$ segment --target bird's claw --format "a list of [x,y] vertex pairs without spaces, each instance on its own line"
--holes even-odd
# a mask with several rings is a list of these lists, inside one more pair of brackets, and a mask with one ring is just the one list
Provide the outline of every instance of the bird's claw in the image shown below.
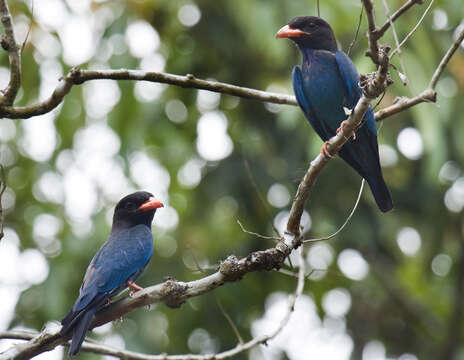
[[129,294],[130,297],[133,297],[136,292],[144,289],[133,282],[128,280],[127,282],[126,280],[126,285],[132,289]]
[[[343,132],[344,127],[347,125],[347,120],[343,120],[345,121],[342,121],[339,127],[336,131],[337,133],[342,132]],[[346,140],[349,140],[352,136],[353,140],[356,140],[356,134],[354,130],[353,129],[351,136],[347,138],[344,136]]]
[[328,150],[327,147],[329,145],[329,141],[327,141],[322,145],[321,152],[321,156],[322,154],[323,158],[328,159],[332,158],[332,156]]

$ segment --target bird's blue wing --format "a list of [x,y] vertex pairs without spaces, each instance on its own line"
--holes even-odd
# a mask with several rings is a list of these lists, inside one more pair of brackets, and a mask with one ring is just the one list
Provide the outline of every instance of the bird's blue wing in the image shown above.
[[292,79],[294,91],[298,103],[305,114],[308,114],[307,117],[312,126],[312,121],[309,116],[311,109],[308,101],[304,92],[303,85],[303,78],[300,66],[294,66],[292,74]]
[[310,124],[319,136],[323,139],[327,139],[331,136],[327,132],[321,125],[321,123],[317,120],[316,116],[312,110],[309,98],[305,91],[305,84],[300,66],[295,66],[292,73],[292,79],[294,92],[298,103],[304,113],[306,118]]
[[134,280],[144,269],[151,257],[153,249],[153,239],[150,229],[144,225],[139,225],[111,236],[95,256],[88,268],[81,288],[80,295],[73,308],[75,312],[83,309],[102,297],[105,298],[115,294],[125,287],[125,282],[129,279]]
[[334,55],[346,90],[345,103],[344,105],[350,109],[354,107],[361,96],[362,92],[359,86],[359,75],[357,70],[350,58],[342,51],[337,51]]
[[143,225],[139,225],[132,228],[125,234],[120,235],[112,247],[112,258],[106,258],[101,265],[104,275],[98,282],[98,287],[104,291],[113,291],[123,284],[129,279],[134,280],[134,275],[138,274],[144,269],[151,257],[153,249],[153,240],[150,229]]
[[[344,106],[350,109],[353,109],[363,93],[359,85],[359,75],[357,70],[350,58],[342,51],[335,52],[335,57],[341,77],[345,86],[345,99]],[[372,106],[370,106],[366,112],[364,119],[368,128],[373,134],[377,134]]]

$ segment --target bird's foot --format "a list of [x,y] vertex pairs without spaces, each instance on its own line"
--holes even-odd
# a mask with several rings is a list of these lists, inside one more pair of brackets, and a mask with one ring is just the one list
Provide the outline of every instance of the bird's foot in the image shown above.
[[134,289],[130,291],[130,297],[131,297],[138,291],[142,290],[144,289],[133,282],[128,280],[127,282],[126,280],[126,285],[132,289]]
[[[340,126],[336,131],[337,133],[342,132],[344,128],[347,124],[347,120],[345,120],[341,122]],[[356,134],[354,130],[353,129],[351,136],[347,138],[345,137],[346,140],[349,140],[349,138],[353,137],[353,140],[357,139],[356,138]]]
[[329,141],[326,141],[322,146],[321,151],[321,155],[322,155],[324,159],[329,159],[333,157],[328,150],[327,147],[329,145]]
[[108,306],[112,304],[112,300],[109,298],[107,298],[105,302],[104,306]]

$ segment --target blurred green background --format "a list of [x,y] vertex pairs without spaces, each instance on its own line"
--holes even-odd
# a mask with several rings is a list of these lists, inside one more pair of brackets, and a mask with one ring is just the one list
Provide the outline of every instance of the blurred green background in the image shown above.
[[[282,231],[298,182],[322,144],[297,107],[267,104],[203,91],[150,83],[95,81],[74,87],[61,106],[50,114],[26,120],[0,120],[0,162],[5,166],[8,188],[2,200],[6,213],[4,238],[0,243],[0,330],[15,328],[41,329],[47,321],[60,320],[75,301],[86,266],[107,237],[114,205],[124,195],[137,188],[151,191],[169,205],[157,212],[154,225],[155,253],[138,285],[145,286],[161,282],[166,275],[185,281],[201,278],[194,261],[207,268],[232,254],[239,256],[272,246],[272,242],[246,235],[237,224],[238,218],[248,230],[273,236],[273,226]],[[241,359],[464,359],[464,248],[463,231],[464,185],[463,168],[464,52],[460,48],[438,82],[438,104],[422,104],[383,121],[379,138],[384,175],[395,202],[395,211],[384,215],[378,211],[369,190],[365,189],[358,209],[344,232],[329,241],[305,248],[310,275],[292,321],[278,338],[236,358]],[[95,1],[34,0],[32,15],[30,1],[9,1],[19,41],[24,39],[31,23],[31,32],[23,54],[23,83],[16,105],[32,104],[49,96],[61,77],[77,64],[83,68],[137,68],[211,79],[264,90],[291,93],[291,68],[301,60],[292,42],[274,39],[277,30],[295,16],[316,14],[316,1],[211,0]],[[238,342],[215,301],[217,296],[244,338],[271,331],[284,311],[286,293],[293,291],[296,279],[280,273],[251,273],[242,280],[195,299],[174,310],[160,304],[133,312],[119,322],[96,329],[90,337],[112,345],[146,353],[197,353],[226,350]],[[418,31],[403,47],[401,56],[410,85],[403,86],[396,72],[391,72],[395,83],[389,89],[379,107],[390,105],[397,96],[413,96],[425,89],[438,63],[456,35],[456,27],[464,27],[462,0],[437,0]],[[354,204],[361,178],[338,158],[321,173],[303,217],[308,238],[329,235],[343,223]],[[321,15],[332,25],[341,47],[346,52],[355,35],[361,8],[360,1],[320,1]],[[375,70],[366,56],[366,16],[350,55],[361,73]],[[399,39],[403,39],[422,15],[427,3],[413,8],[395,24]],[[8,78],[8,56],[3,50],[0,55],[0,83],[4,88]],[[383,2],[375,1],[378,25],[385,21]],[[62,349],[42,355],[43,360],[63,358]],[[405,1],[387,0],[392,12]],[[381,42],[395,45],[390,29]],[[82,353],[81,359],[96,359],[100,356]],[[0,350],[12,344],[0,340]],[[392,63],[401,69],[398,55]]]

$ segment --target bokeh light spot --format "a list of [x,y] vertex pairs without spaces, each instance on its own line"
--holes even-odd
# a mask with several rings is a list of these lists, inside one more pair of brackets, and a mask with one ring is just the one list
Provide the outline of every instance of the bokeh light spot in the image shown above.
[[419,250],[421,246],[421,237],[417,230],[411,227],[404,227],[398,232],[397,239],[397,243],[401,251],[406,255],[410,256],[414,256]]
[[376,340],[368,342],[365,346],[364,346],[362,354],[362,360],[386,360],[386,351],[385,347],[382,342]]
[[196,147],[198,152],[203,159],[210,161],[219,161],[229,156],[232,152],[233,148],[233,144],[231,139],[227,133],[227,124],[228,122],[226,116],[221,112],[216,111],[212,112],[208,112],[201,116],[197,125],[197,130],[198,136],[196,142]]
[[159,47],[160,43],[160,39],[158,33],[148,22],[142,20],[138,20],[128,25],[125,35],[126,43],[131,53],[135,57],[142,58],[154,52]]
[[395,166],[398,160],[398,156],[396,150],[392,147],[388,145],[384,144],[379,144],[379,154],[380,162],[382,167],[390,167]]
[[397,140],[397,145],[400,151],[403,155],[409,159],[413,160],[417,160],[422,156],[423,152],[423,143],[422,138],[419,132],[414,128],[410,127],[402,130],[399,134]]
[[351,298],[350,294],[347,289],[341,288],[337,288],[331,290],[324,294],[322,301],[322,306],[327,315],[336,318],[345,316],[349,310],[351,306]]
[[437,254],[433,259],[431,264],[431,268],[434,274],[438,276],[442,277],[446,276],[449,272],[451,268],[452,264],[452,260],[450,256],[446,254]]
[[170,100],[166,103],[165,110],[166,114],[169,119],[170,120],[175,123],[180,123],[184,122],[187,118],[188,114],[188,111],[186,107],[183,102],[177,99],[172,99],[174,100]]
[[345,276],[350,279],[355,280],[360,280],[364,279],[367,275],[369,271],[369,266],[365,259],[364,259],[359,251],[352,249],[345,249],[338,255],[337,263],[340,269]]
[[286,206],[289,203],[290,199],[290,194],[288,190],[284,185],[278,183],[274,183],[269,189],[267,195],[267,199],[269,203],[273,206],[277,208],[281,208]]
[[178,18],[179,20],[184,26],[191,27],[195,25],[199,22],[201,18],[201,14],[200,10],[197,5],[193,3],[189,3],[181,6],[178,12]]

